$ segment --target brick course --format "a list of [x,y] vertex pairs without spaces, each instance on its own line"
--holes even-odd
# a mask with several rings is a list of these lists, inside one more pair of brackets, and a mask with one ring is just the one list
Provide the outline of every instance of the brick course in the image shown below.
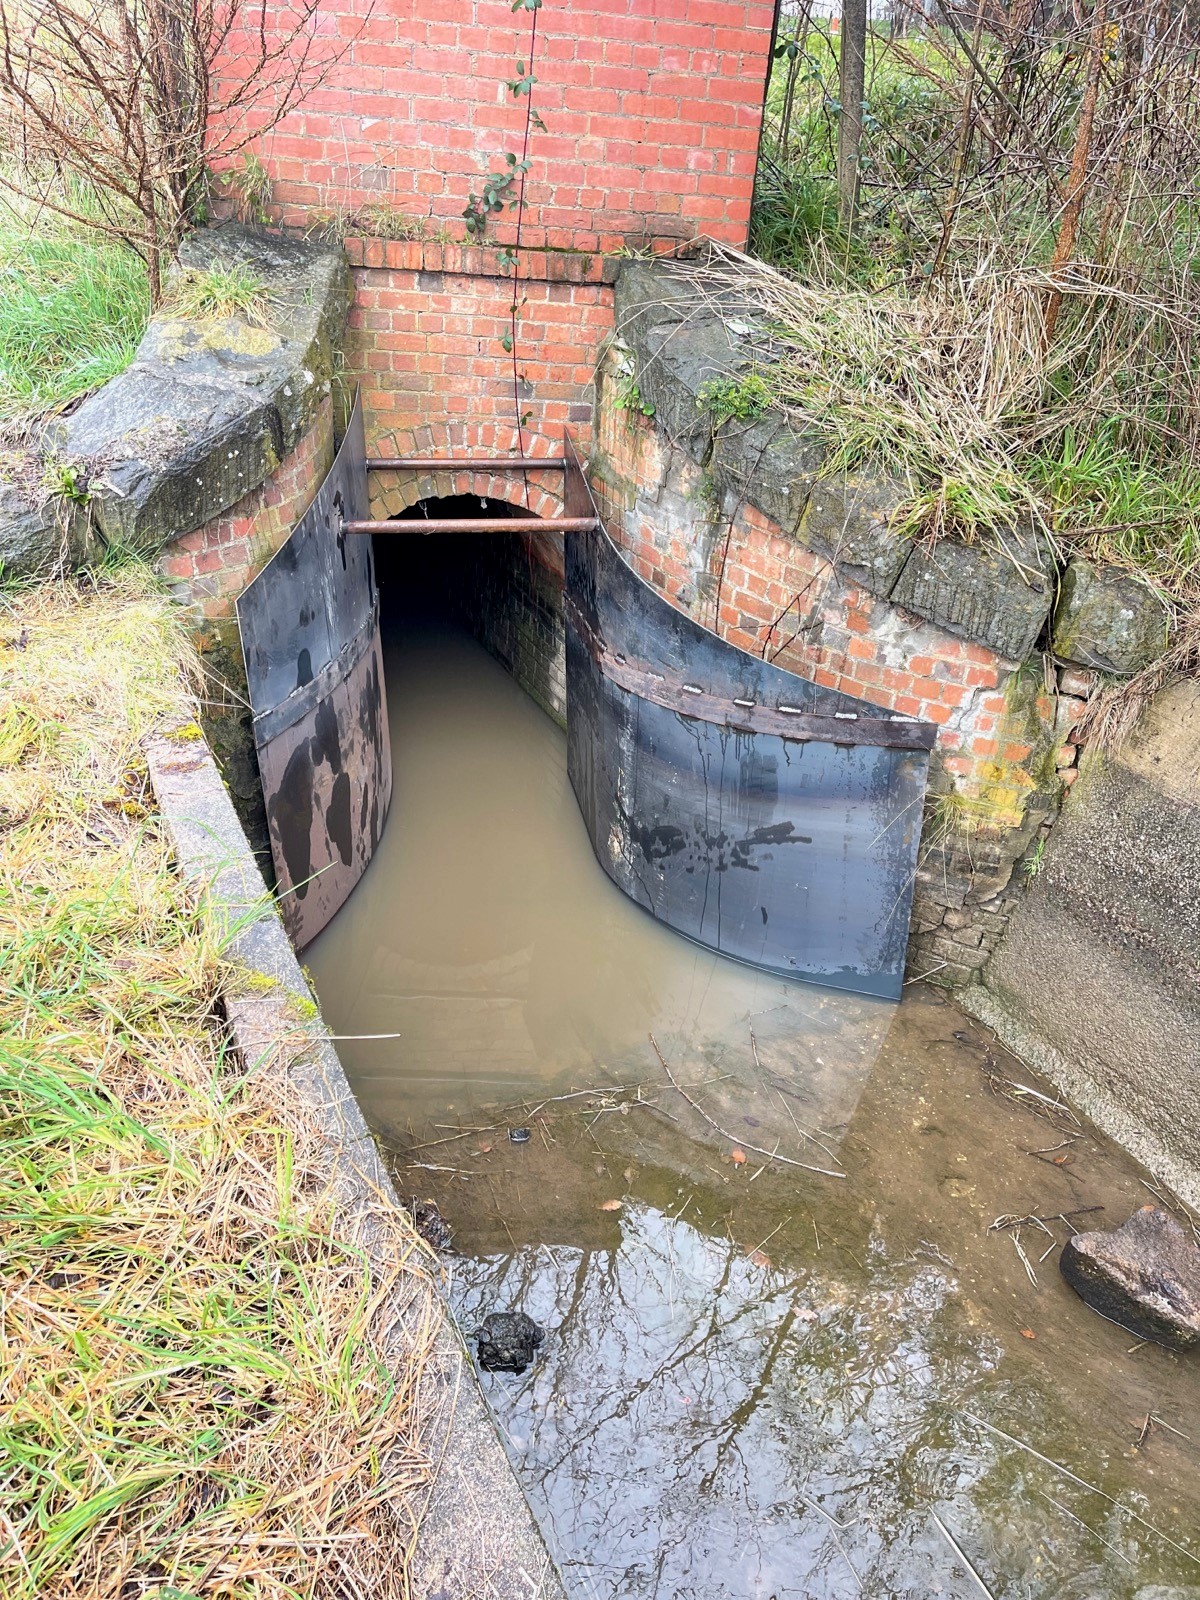
[[[609,252],[629,242],[677,241],[703,233],[740,245],[746,236],[774,6],[768,0],[544,0],[538,18],[534,103],[547,128],[532,135],[523,240],[531,248]],[[438,14],[412,0],[326,0],[317,14],[315,56],[341,54],[320,86],[261,143],[282,220],[303,224],[316,211],[339,213],[381,203],[416,218],[451,224],[460,239],[468,194],[508,151],[520,151],[527,105],[505,88],[520,61],[528,68],[531,12],[513,12],[510,0],[462,0]],[[514,221],[507,213],[489,230],[500,243],[512,240]]]
[[609,265],[601,257],[571,256],[552,258],[553,276],[536,278],[522,261],[514,396],[514,361],[501,342],[509,331],[514,292],[512,280],[497,273],[494,254],[480,250],[447,250],[439,246],[388,245],[385,241],[351,241],[352,257],[380,264],[355,268],[356,301],[350,317],[346,354],[347,369],[361,382],[369,440],[381,442],[424,425],[438,429],[491,422],[513,429],[518,415],[530,418],[525,438],[561,439],[562,426],[571,425],[585,447],[590,433],[595,361],[614,320]]

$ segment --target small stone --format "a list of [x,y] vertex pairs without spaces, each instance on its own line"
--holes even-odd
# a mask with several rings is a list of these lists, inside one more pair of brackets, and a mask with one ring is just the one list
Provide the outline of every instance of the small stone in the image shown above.
[[510,1129],[508,1135],[510,1142],[517,1144],[523,1144],[529,1142],[531,1137],[531,1130],[527,1127],[515,1127]]
[[1060,1269],[1065,1279],[1090,1307],[1136,1335],[1183,1351],[1200,1343],[1200,1249],[1180,1225],[1163,1210],[1146,1205],[1115,1230],[1083,1233],[1070,1238],[1060,1254]]
[[479,1364],[486,1370],[522,1373],[533,1362],[535,1349],[543,1343],[544,1330],[524,1312],[491,1312],[473,1336],[477,1340]]
[[944,927],[955,930],[971,927],[974,921],[974,915],[972,911],[964,908],[947,910],[943,918]]
[[1064,667],[1059,672],[1059,689],[1064,696],[1088,699],[1097,686],[1098,676],[1096,672],[1080,668]]

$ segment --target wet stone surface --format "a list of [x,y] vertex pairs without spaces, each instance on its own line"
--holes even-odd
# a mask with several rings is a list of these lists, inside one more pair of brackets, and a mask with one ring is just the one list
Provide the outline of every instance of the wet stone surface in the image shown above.
[[477,1342],[479,1364],[485,1371],[523,1373],[533,1362],[536,1350],[543,1342],[544,1330],[524,1312],[490,1312],[473,1335]]
[[384,851],[331,931],[306,954],[336,1033],[401,1035],[339,1046],[366,1112],[386,1142],[404,1191],[432,1198],[456,1232],[447,1290],[464,1334],[498,1308],[517,1309],[551,1331],[524,1373],[483,1373],[485,1391],[571,1594],[582,1600],[932,1600],[1130,1600],[1149,1587],[1200,1588],[1200,1361],[1136,1339],[1095,1315],[1063,1281],[1056,1258],[1077,1230],[1109,1229],[1153,1198],[1145,1175],[939,993],[913,985],[899,1007],[763,977],[673,939],[611,887],[593,860],[562,774],[562,735],[474,646],[413,638],[391,659],[389,688],[398,788]]
[[1068,1240],[1058,1259],[1062,1275],[1088,1305],[1112,1321],[1138,1335],[1184,1351],[1200,1343],[1200,1249],[1186,1230],[1161,1209],[1146,1205],[1115,1230],[1085,1232]]

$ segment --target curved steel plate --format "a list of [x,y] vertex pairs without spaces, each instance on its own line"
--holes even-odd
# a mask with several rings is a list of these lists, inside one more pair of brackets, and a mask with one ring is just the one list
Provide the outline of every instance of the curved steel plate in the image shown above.
[[301,949],[316,936],[346,900],[375,851],[390,805],[392,774],[371,540],[345,535],[342,523],[368,514],[363,416],[358,399],[331,471],[290,537],[239,598],[237,608],[281,911],[294,944]]
[[566,539],[568,771],[603,869],[627,894],[675,930],[729,956],[780,973],[893,999],[901,992],[928,759],[937,729],[808,681],[731,646],[678,611],[629,568],[601,528]]

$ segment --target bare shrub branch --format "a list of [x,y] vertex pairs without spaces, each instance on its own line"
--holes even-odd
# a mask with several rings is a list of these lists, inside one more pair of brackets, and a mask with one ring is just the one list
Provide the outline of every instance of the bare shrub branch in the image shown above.
[[349,42],[329,42],[315,28],[318,0],[302,0],[286,13],[263,0],[120,0],[0,0],[0,137],[14,159],[0,170],[0,187],[75,221],[99,227],[124,241],[146,261],[153,303],[161,300],[164,269],[187,229],[204,211],[212,172],[228,165],[299,105],[339,61]]

